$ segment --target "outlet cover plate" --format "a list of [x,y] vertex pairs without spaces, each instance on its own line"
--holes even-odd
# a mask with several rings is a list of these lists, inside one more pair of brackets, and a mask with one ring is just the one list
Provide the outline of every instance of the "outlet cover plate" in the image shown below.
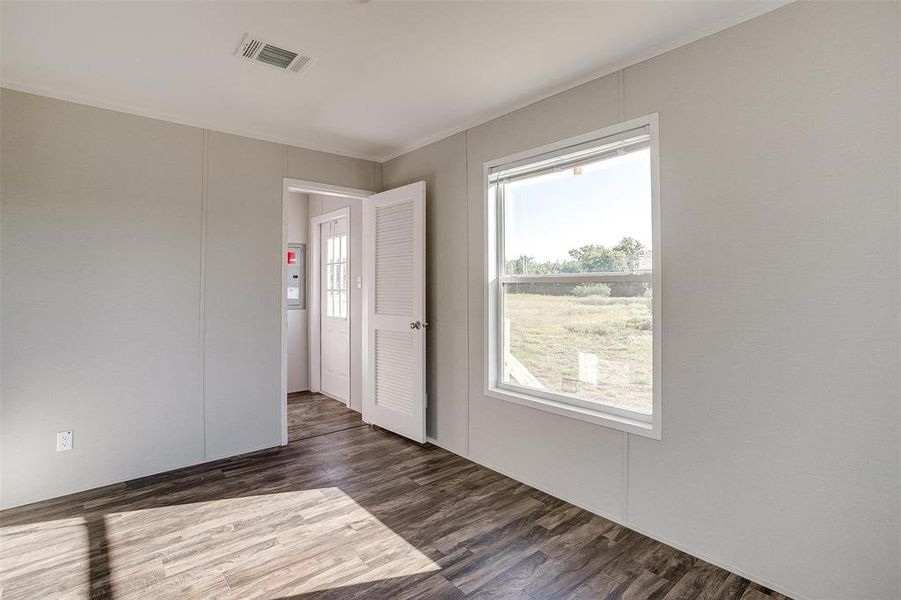
[[72,450],[74,435],[73,430],[65,430],[57,433],[56,450],[58,452]]

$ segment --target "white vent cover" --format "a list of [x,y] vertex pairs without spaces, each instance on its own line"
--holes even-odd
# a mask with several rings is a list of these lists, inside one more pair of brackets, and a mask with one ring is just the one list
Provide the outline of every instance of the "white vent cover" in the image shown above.
[[278,69],[299,72],[308,68],[314,63],[315,59],[301,54],[269,43],[260,38],[246,33],[234,54],[245,59],[260,62]]

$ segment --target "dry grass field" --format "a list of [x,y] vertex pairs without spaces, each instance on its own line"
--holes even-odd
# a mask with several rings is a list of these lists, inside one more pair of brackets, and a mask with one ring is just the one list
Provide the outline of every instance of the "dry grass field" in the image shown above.
[[510,351],[548,390],[573,394],[619,407],[650,414],[652,407],[652,360],[651,297],[617,297],[508,293],[505,302],[506,315],[510,322]]

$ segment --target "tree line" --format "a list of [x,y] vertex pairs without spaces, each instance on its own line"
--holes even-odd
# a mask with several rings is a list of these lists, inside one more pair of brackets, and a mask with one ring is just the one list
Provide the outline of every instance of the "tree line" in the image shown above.
[[531,275],[588,272],[629,272],[638,270],[646,254],[645,245],[631,237],[623,237],[619,243],[609,248],[595,244],[585,245],[569,251],[570,260],[537,262],[533,257],[525,255],[507,261],[507,273],[512,275],[523,274]]

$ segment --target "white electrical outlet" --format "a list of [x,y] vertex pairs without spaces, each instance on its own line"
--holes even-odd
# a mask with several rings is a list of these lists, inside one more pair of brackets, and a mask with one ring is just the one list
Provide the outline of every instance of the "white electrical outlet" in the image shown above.
[[74,437],[73,430],[65,430],[57,433],[56,450],[58,452],[71,450],[73,447],[73,439]]

